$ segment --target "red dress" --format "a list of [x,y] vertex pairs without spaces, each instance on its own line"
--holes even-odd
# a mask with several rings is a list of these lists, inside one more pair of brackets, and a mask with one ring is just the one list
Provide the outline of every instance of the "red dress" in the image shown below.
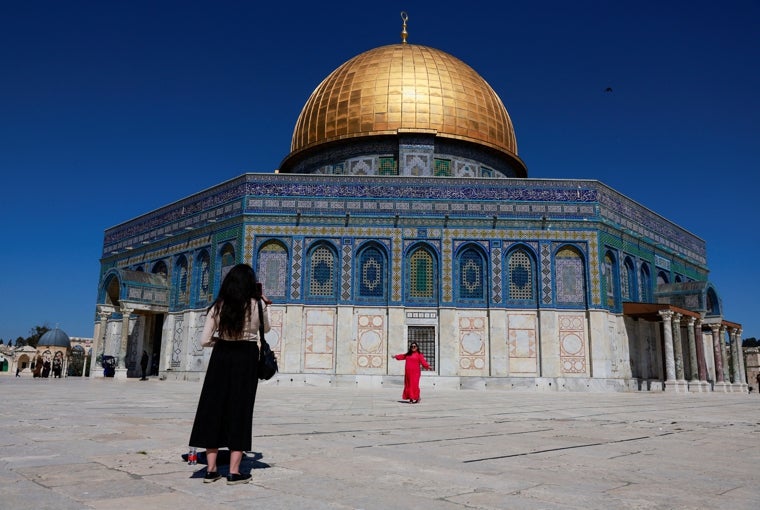
[[398,360],[405,360],[405,367],[404,388],[402,396],[402,400],[420,400],[420,392],[419,383],[421,375],[421,370],[420,365],[429,370],[430,366],[421,352],[415,352],[409,355],[405,354],[399,354],[394,357]]

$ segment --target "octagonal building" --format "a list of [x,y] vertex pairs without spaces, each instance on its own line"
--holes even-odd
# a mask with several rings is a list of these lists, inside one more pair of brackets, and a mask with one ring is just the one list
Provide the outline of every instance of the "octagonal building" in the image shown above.
[[227,271],[238,262],[251,263],[272,301],[270,342],[279,359],[280,371],[270,383],[366,386],[403,383],[403,365],[391,358],[416,340],[434,370],[423,373],[422,387],[637,391],[748,391],[741,352],[741,325],[727,320],[716,288],[709,282],[705,241],[597,180],[528,178],[527,165],[519,158],[513,122],[497,92],[469,65],[443,51],[401,41],[356,55],[325,77],[307,100],[295,124],[290,151],[274,174],[248,173],[162,207],[105,231],[92,352],[117,358],[116,377],[139,377],[138,358],[144,348],[151,354],[153,373],[167,378],[197,380],[203,377],[211,351],[198,344],[206,313]]

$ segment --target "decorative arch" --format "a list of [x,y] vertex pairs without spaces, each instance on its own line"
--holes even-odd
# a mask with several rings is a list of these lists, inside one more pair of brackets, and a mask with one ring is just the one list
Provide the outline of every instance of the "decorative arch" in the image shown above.
[[537,283],[536,260],[535,255],[531,249],[523,245],[518,245],[511,248],[506,254],[504,267],[506,268],[507,282],[505,289],[506,294],[505,299],[507,303],[523,306],[536,304],[537,300]]
[[639,273],[640,274],[639,285],[639,290],[640,302],[649,303],[653,303],[652,294],[652,283],[651,272],[647,263],[642,263]]
[[618,293],[617,282],[619,281],[618,274],[618,267],[617,258],[614,252],[608,249],[605,252],[602,268],[606,299],[606,304],[609,309],[615,309],[618,305]]
[[716,291],[712,286],[708,286],[705,295],[705,300],[706,316],[722,316],[722,307],[721,302]]
[[213,300],[211,285],[211,259],[208,251],[204,248],[196,256],[194,272],[194,283],[193,287],[196,291],[195,301],[197,305],[205,305]]
[[636,275],[634,263],[630,256],[626,256],[623,263],[620,267],[621,271],[620,277],[621,287],[621,297],[624,302],[636,301],[636,281],[635,277]]
[[455,255],[454,274],[453,280],[457,283],[455,290],[456,294],[455,299],[461,303],[483,305],[487,305],[487,295],[488,267],[487,256],[481,246],[475,243],[468,243],[461,246]]
[[333,302],[337,301],[338,286],[338,258],[336,249],[330,242],[317,242],[309,250],[306,257],[307,265],[306,278],[307,284],[305,289],[307,298],[312,301],[327,302]]
[[288,278],[290,273],[288,260],[289,256],[287,248],[284,244],[277,240],[269,240],[262,244],[258,251],[257,258],[257,278],[262,284],[264,294],[269,297],[285,300],[288,286]]
[[175,304],[189,304],[189,287],[190,289],[188,273],[189,267],[187,259],[185,255],[181,255],[176,258],[174,269],[174,283],[173,288],[175,292],[174,299]]
[[356,268],[354,272],[354,277],[355,283],[354,288],[357,289],[357,296],[360,301],[379,302],[386,302],[388,297],[388,254],[386,248],[379,243],[372,240],[361,245],[358,250],[355,258]]
[[569,245],[562,245],[555,253],[554,259],[555,279],[555,289],[556,303],[561,306],[585,307],[586,303],[586,289],[585,266],[582,254],[576,247]]
[[667,284],[669,283],[669,278],[668,274],[664,271],[660,270],[657,274],[656,284],[658,285]]
[[151,274],[160,274],[167,278],[168,274],[168,268],[164,260],[160,260],[155,262],[151,270]]
[[408,249],[406,259],[406,271],[407,279],[405,283],[407,297],[410,302],[422,305],[437,305],[439,292],[438,271],[438,261],[435,252],[431,246],[425,243],[420,243],[414,245]]
[[220,283],[229,271],[236,263],[236,254],[235,249],[230,242],[223,244],[219,251],[220,267]]

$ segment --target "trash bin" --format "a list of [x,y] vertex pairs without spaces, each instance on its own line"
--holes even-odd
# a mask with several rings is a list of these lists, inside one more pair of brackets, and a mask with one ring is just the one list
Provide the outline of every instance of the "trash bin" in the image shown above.
[[116,360],[114,356],[103,356],[102,363],[104,370],[104,377],[114,377],[115,373],[115,368]]

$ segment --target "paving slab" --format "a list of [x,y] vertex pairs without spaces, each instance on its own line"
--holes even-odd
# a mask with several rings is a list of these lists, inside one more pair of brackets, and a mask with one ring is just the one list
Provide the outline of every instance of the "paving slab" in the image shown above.
[[[197,382],[84,379],[39,380],[0,376],[0,508],[73,509],[170,509],[201,505],[225,509],[248,504],[267,509],[362,510],[417,509],[690,509],[724,508],[756,510],[760,504],[760,398],[757,394],[671,393],[590,393],[424,388],[422,402],[413,405],[400,401],[399,387],[330,387],[260,384],[254,415],[253,451],[246,453],[241,469],[253,473],[252,484],[227,486],[224,480],[204,485],[205,457],[201,451],[198,465],[186,464],[187,443],[202,383]],[[220,472],[228,472],[221,452]]]

